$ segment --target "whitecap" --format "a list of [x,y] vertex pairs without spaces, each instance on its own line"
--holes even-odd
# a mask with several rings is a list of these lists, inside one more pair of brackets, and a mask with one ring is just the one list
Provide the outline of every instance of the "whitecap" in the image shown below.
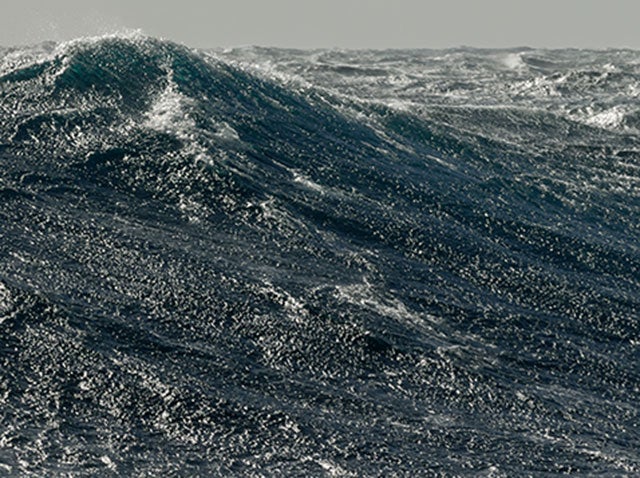
[[599,110],[591,106],[574,113],[574,118],[578,121],[591,126],[611,130],[615,130],[623,128],[625,117],[627,113],[626,108],[622,105],[617,105],[610,108]]
[[294,182],[298,183],[304,186],[308,189],[324,194],[326,192],[325,188],[321,185],[313,181],[309,178],[299,172],[295,172],[293,178]]
[[522,53],[510,53],[500,59],[500,62],[510,70],[521,71],[526,69],[526,65],[522,58]]
[[185,153],[194,157],[196,161],[200,161],[209,164],[211,160],[205,147],[198,141],[199,132],[194,119],[189,115],[189,110],[195,107],[193,100],[180,92],[173,79],[173,71],[168,68],[167,81],[167,86],[156,98],[151,107],[146,114],[146,119],[143,126],[152,130],[173,135],[185,144]]
[[420,329],[426,328],[430,329],[431,324],[441,322],[436,317],[415,312],[406,307],[402,301],[395,297],[385,297],[376,291],[374,286],[365,277],[362,282],[346,285],[336,286],[336,297],[343,302],[352,304],[373,312],[393,319],[405,324],[414,326]]
[[156,98],[146,115],[146,120],[143,126],[159,132],[170,133],[183,140],[190,139],[194,133],[195,127],[195,122],[187,115],[187,108],[190,104],[191,100],[179,92],[173,81],[173,75],[169,72],[167,80],[167,86]]
[[78,46],[91,45],[99,43],[106,40],[123,40],[136,41],[138,42],[146,40],[150,38],[140,29],[125,28],[99,35],[93,35],[83,36],[70,40],[58,43],[54,52],[57,54],[63,54]]

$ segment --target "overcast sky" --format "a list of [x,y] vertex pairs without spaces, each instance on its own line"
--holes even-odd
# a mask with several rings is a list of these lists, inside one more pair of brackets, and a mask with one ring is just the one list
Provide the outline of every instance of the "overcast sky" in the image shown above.
[[414,47],[435,48],[460,46],[493,47],[521,46],[598,48],[617,47],[640,48],[640,0],[375,0],[101,0],[2,0],[0,7],[0,44],[5,46],[40,42],[44,40],[62,40],[129,29],[141,29],[145,34],[170,39],[195,47],[215,47],[255,45],[304,48],[323,47],[366,48],[391,48]]

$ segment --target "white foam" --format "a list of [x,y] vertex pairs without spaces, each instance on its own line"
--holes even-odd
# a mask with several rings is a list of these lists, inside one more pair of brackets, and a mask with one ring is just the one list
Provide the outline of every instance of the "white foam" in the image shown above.
[[294,172],[294,176],[293,178],[294,182],[301,184],[307,188],[314,191],[324,194],[326,191],[324,187],[298,172]]
[[[301,225],[300,221],[296,220],[292,215],[288,213],[286,209],[280,207],[274,198],[271,197],[263,201],[262,201],[257,204],[261,212],[261,218],[274,224],[280,226],[296,224],[296,226]],[[256,205],[250,202],[249,201],[248,206],[254,206]]]
[[287,318],[293,322],[304,322],[304,320],[308,315],[306,304],[302,299],[295,297],[285,290],[275,287],[270,281],[265,281],[263,286],[259,287],[258,291],[262,294],[270,298],[279,304],[284,310],[286,312]]
[[605,129],[617,129],[621,127],[626,113],[625,108],[620,105],[599,112],[595,112],[590,108],[587,109],[587,114],[582,118],[583,122],[592,126],[599,127]]
[[53,49],[46,50],[46,54],[41,55],[38,59],[38,63],[54,59],[58,59],[61,63],[61,67],[50,77],[53,79],[65,72],[71,61],[73,53],[85,47],[94,45],[106,40],[119,39],[137,43],[140,44],[149,38],[138,29],[126,29],[100,35],[81,37],[63,42],[57,43]]
[[8,317],[9,312],[12,310],[14,305],[13,300],[9,291],[4,284],[0,281],[0,324],[2,324]]
[[402,301],[396,298],[386,298],[377,293],[374,287],[365,277],[361,283],[340,286],[336,286],[336,294],[338,299],[351,304],[359,306],[384,316],[392,318],[402,323],[413,325],[421,329],[425,327],[430,329],[429,322],[434,323],[440,322],[435,317],[417,313],[410,311]]
[[201,161],[208,164],[212,162],[206,150],[198,141],[198,131],[195,121],[189,116],[189,109],[194,107],[194,100],[180,93],[173,79],[173,73],[169,68],[167,78],[167,85],[155,100],[150,109],[146,114],[146,120],[143,125],[148,128],[156,131],[174,135],[185,144],[185,152],[194,157],[196,161]]
[[191,104],[191,100],[179,92],[170,73],[168,76],[168,85],[156,99],[151,108],[146,115],[145,127],[161,132],[174,134],[179,138],[183,140],[191,139],[195,128],[195,122],[188,115],[186,109]]
[[199,223],[207,210],[204,205],[188,195],[180,194],[178,202],[178,206],[181,212],[185,215],[189,222],[195,223]]
[[334,477],[338,477],[351,476],[349,473],[338,465],[326,459],[318,459],[316,462],[324,469],[329,476]]
[[517,71],[521,71],[526,69],[526,65],[523,60],[521,53],[510,53],[500,59],[501,63],[509,69]]
[[507,86],[511,93],[511,94],[532,96],[537,99],[544,99],[548,97],[557,97],[562,96],[558,90],[558,86],[561,82],[540,75],[539,77],[531,78],[519,83],[512,84]]
[[115,464],[109,456],[105,455],[104,455],[100,457],[100,461],[107,466],[110,470],[114,471],[116,470],[116,466]]
[[167,84],[163,91],[159,94],[146,114],[146,119],[143,126],[153,130],[173,135],[184,143],[184,152],[199,161],[212,165],[214,161],[209,152],[211,148],[217,145],[225,145],[226,150],[231,142],[236,148],[241,150],[245,147],[236,130],[225,121],[214,122],[210,119],[213,131],[203,129],[198,127],[192,116],[197,107],[197,101],[180,92],[178,87],[173,79],[173,71],[167,66]]
[[448,168],[453,170],[457,170],[458,169],[455,165],[435,156],[428,154],[427,153],[426,157]]
[[231,127],[227,122],[221,122],[216,125],[217,129],[215,136],[220,139],[227,141],[240,141],[240,138],[236,130]]
[[51,50],[49,49],[44,44],[33,47],[17,49],[12,49],[6,52],[2,57],[0,61],[0,74],[7,74],[15,70],[29,66],[39,64],[44,62],[51,58]]
[[148,39],[149,37],[143,33],[142,29],[126,29],[126,28],[100,35],[84,36],[67,41],[58,43],[54,51],[57,54],[63,54],[78,46],[93,45],[106,40],[119,39],[140,42]]

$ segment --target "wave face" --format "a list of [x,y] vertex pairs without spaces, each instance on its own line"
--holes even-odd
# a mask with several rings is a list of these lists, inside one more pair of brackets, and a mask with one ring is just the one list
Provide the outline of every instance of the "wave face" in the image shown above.
[[640,473],[640,53],[633,51],[452,50],[440,51],[303,51],[251,48],[202,52],[135,34],[0,50],[0,345],[0,472],[18,476],[189,476],[360,476],[451,475],[494,476]]

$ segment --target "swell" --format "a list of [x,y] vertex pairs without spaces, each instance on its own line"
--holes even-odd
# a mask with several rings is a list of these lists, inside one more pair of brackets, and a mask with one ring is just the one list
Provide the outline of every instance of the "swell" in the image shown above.
[[[638,145],[635,135],[587,125],[550,109],[442,104],[405,108],[323,87],[261,75],[239,63],[147,37],[113,37],[62,44],[1,74],[1,216],[0,318],[6,332],[1,358],[10,426],[0,433],[10,472],[63,473],[81,466],[127,474],[184,471],[215,474],[251,474],[258,468],[272,473],[317,474],[327,467],[373,475],[443,469],[462,474],[499,464],[505,472],[637,472],[637,356],[640,254],[638,247]],[[308,67],[353,79],[384,81],[384,68],[350,67],[341,56],[338,67]],[[471,71],[484,61],[479,52],[471,59],[458,52],[456,65]],[[552,68],[554,62],[538,59],[535,68]],[[617,443],[604,443],[600,436],[621,436]],[[34,453],[36,443],[48,443],[42,453]]]
[[[93,208],[106,214],[129,197],[192,221],[218,222],[231,235],[240,227],[248,236],[271,234],[294,252],[307,240],[315,254],[331,257],[333,244],[320,239],[323,232],[351,248],[371,248],[392,261],[402,258],[417,274],[438,271],[469,282],[469,287],[494,288],[513,294],[515,303],[530,306],[549,293],[544,281],[563,291],[558,284],[584,284],[569,287],[580,298],[591,288],[616,304],[632,299],[639,265],[631,220],[637,213],[637,194],[625,195],[619,191],[636,186],[636,170],[620,170],[604,146],[612,136],[549,114],[514,109],[438,108],[417,114],[374,105],[357,106],[371,118],[360,122],[343,112],[342,100],[312,89],[302,92],[246,73],[242,69],[174,44],[149,38],[113,38],[60,45],[49,58],[3,74],[3,105],[20,105],[3,118],[2,130],[8,146],[2,155],[30,160],[8,161],[6,177],[19,189],[36,193],[45,204],[52,197],[88,196]],[[519,279],[513,272],[530,267],[540,270],[541,280],[527,288],[528,275]],[[636,158],[634,138],[618,140]],[[573,138],[589,138],[588,152]],[[568,306],[562,306],[562,314],[574,314]],[[259,268],[262,257],[249,266]],[[597,320],[590,336],[598,334]],[[510,141],[505,133],[518,134]]]

